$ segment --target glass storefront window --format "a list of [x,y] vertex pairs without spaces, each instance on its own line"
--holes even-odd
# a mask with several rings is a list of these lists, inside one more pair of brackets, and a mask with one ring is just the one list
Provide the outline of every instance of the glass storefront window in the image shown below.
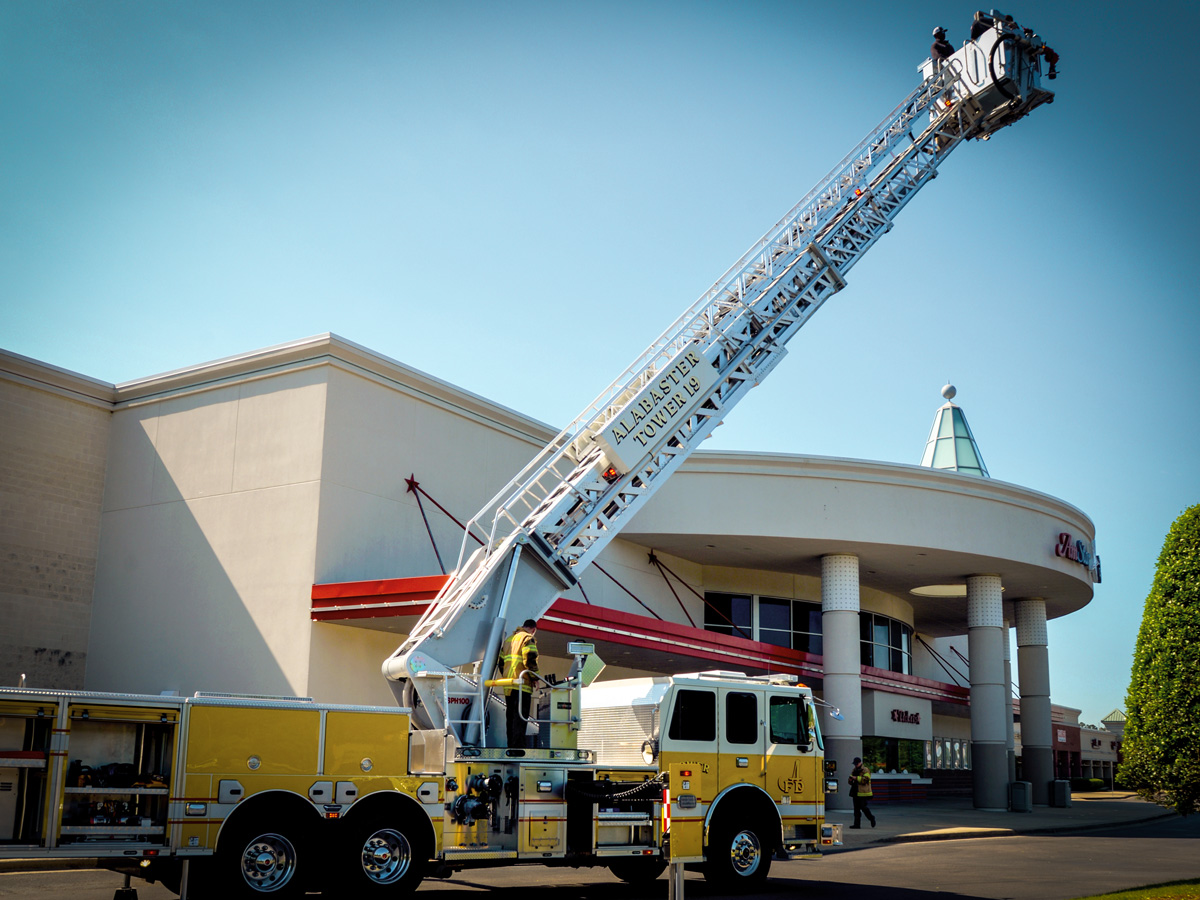
[[721,593],[707,593],[704,616],[704,626],[706,630],[751,639],[752,635],[752,610],[753,598],[748,595]]
[[798,600],[792,600],[792,625],[793,649],[817,655],[823,655],[822,613],[820,604]]
[[778,646],[791,647],[792,641],[791,604],[789,600],[766,598],[759,598],[758,604],[759,622],[759,635],[758,640]]
[[886,772],[899,772],[906,771],[912,774],[919,774],[924,767],[927,742],[915,740],[869,736],[864,736],[862,758],[871,771],[882,769]]
[[860,613],[861,661],[863,665],[906,674],[912,674],[911,648],[912,628],[897,620],[874,613]]
[[931,742],[926,742],[926,766],[941,769],[970,769],[971,765],[969,740],[935,737]]
[[[823,655],[822,615],[820,603],[811,601],[708,591],[705,596],[704,626],[706,630],[741,637],[817,655]],[[912,674],[912,627],[898,620],[874,613],[860,613],[861,661],[863,665],[904,674]]]
[[790,648],[817,655],[823,652],[820,603],[801,600],[710,592],[706,596],[704,626],[706,630],[749,638],[777,646]]

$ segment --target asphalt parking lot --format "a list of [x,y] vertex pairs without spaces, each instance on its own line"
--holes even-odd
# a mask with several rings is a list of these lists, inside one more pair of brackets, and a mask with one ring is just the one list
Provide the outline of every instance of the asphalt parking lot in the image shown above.
[[[818,861],[775,862],[758,900],[794,900],[797,895],[825,900],[922,900],[926,898],[995,898],[999,900],[1051,900],[1179,878],[1200,877],[1200,817],[1182,818],[1128,794],[1075,795],[1070,808],[1038,808],[1029,814],[975,811],[967,800],[876,808],[878,827],[845,832],[846,843]],[[534,865],[462,871],[450,879],[427,878],[418,891],[450,900],[485,893],[495,900],[557,900],[564,896],[586,900],[612,900],[615,891],[625,900],[664,900],[668,891],[667,875],[641,889],[620,882],[603,868],[547,868]],[[70,863],[8,860],[0,863],[0,898],[112,900],[124,877],[91,867],[86,859]],[[714,890],[698,872],[686,873],[685,895],[714,900],[730,896]],[[168,900],[177,896],[161,885],[133,881],[139,900]],[[830,821],[850,821],[831,810]]]

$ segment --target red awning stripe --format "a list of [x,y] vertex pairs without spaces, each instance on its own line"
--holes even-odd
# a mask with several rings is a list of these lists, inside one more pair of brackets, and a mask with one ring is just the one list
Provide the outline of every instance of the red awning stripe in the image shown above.
[[[822,657],[799,651],[654,618],[559,598],[540,621],[538,626],[552,632],[614,643],[728,665],[749,664],[775,672],[822,679]],[[450,576],[435,575],[404,578],[313,585],[311,617],[314,621],[331,622],[373,618],[417,618],[425,613]],[[966,687],[864,666],[862,670],[862,686],[885,692],[961,704],[969,703],[970,690]]]
[[624,645],[700,659],[706,659],[723,664],[748,662],[780,673],[803,674],[819,677],[822,671],[819,664],[782,659],[773,655],[721,648],[694,642],[684,642],[663,636],[634,632],[593,624],[580,623],[569,618],[554,616],[554,609],[539,621],[539,629],[561,633],[568,633],[576,637],[591,637],[596,640],[606,640]]
[[346,604],[321,607],[314,606],[310,614],[312,621],[336,621],[352,619],[377,618],[419,618],[428,610],[431,600],[415,600],[361,604]]
[[321,584],[312,585],[311,598],[314,602],[337,599],[360,599],[368,597],[376,599],[386,596],[411,600],[433,600],[448,580],[449,576],[437,575],[377,580]]

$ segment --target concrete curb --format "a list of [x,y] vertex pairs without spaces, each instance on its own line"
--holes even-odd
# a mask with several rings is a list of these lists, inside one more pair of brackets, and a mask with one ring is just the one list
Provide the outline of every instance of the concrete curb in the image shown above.
[[869,843],[874,844],[929,842],[933,841],[1020,836],[1026,835],[1033,836],[1093,831],[1139,825],[1176,816],[1174,812],[1163,812],[1158,814],[1132,820],[1099,822],[1087,824],[1075,823],[1051,827],[1023,829],[995,828],[951,828],[925,832],[918,832],[882,837]]

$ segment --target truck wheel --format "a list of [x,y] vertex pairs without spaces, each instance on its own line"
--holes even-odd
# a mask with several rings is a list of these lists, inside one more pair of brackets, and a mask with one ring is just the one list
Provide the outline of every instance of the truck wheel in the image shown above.
[[608,866],[613,875],[624,882],[634,885],[644,885],[656,880],[666,868],[667,864],[665,860],[660,857],[633,857],[626,859],[619,859],[611,861]]
[[705,870],[706,880],[716,885],[735,890],[748,890],[761,884],[766,878],[770,868],[772,849],[763,842],[761,827],[756,824],[736,826],[726,822],[722,822],[712,829],[706,855]]
[[301,830],[295,826],[283,827],[277,821],[270,824],[251,822],[223,838],[216,860],[219,882],[229,896],[240,898],[250,898],[268,896],[274,898],[290,898],[303,894],[304,887],[298,875],[301,867],[308,868],[310,862],[307,843]]
[[398,896],[415,890],[423,879],[427,859],[421,844],[416,838],[411,825],[395,816],[389,817],[373,816],[360,823],[349,821],[344,823],[349,829],[342,858],[349,866],[350,896]]

